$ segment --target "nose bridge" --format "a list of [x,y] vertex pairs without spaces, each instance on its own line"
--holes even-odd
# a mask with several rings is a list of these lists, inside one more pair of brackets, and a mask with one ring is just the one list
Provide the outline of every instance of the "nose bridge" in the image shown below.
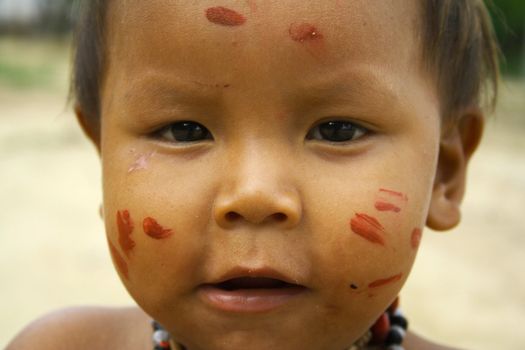
[[272,223],[290,228],[296,225],[300,221],[302,209],[299,191],[287,163],[286,151],[270,138],[261,137],[256,139],[252,138],[239,142],[228,151],[228,160],[220,190],[214,206],[214,216],[217,223],[223,227],[232,227],[242,223],[259,225]]

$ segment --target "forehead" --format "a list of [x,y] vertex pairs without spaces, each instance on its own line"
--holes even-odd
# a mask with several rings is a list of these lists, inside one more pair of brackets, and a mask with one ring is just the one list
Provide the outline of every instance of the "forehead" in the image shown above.
[[417,0],[366,0],[288,1],[266,0],[227,1],[115,0],[110,2],[107,19],[107,47],[109,55],[107,70],[117,69],[123,74],[130,75],[146,70],[170,70],[176,74],[228,81],[234,79],[233,75],[248,77],[262,83],[271,78],[277,84],[276,77],[285,81],[319,77],[336,71],[369,67],[376,75],[390,70],[401,76],[413,71],[421,59],[419,38],[421,14]]

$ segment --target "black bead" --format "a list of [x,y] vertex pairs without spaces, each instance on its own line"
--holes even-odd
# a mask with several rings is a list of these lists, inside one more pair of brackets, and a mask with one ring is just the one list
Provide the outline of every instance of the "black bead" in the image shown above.
[[390,330],[387,335],[385,342],[385,345],[398,345],[402,344],[403,340],[403,335],[398,331],[394,329],[390,329]]
[[156,321],[152,321],[152,325],[155,332],[156,331],[160,329],[163,329],[161,325],[157,322]]
[[408,323],[407,319],[402,316],[398,315],[390,315],[389,319],[391,324],[400,326],[402,328],[406,331],[408,327]]

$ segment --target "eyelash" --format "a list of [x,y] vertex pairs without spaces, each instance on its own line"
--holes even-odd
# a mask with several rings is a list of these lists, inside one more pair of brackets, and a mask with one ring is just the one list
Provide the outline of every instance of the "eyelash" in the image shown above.
[[[335,144],[349,143],[357,140],[369,134],[371,132],[366,128],[361,126],[353,122],[340,120],[332,120],[320,123],[313,127],[308,133],[306,137],[307,140],[326,141]],[[334,139],[327,139],[331,137]]]
[[180,142],[184,143],[189,142],[197,142],[207,140],[213,140],[213,137],[210,132],[206,127],[199,123],[190,121],[182,121],[168,125],[163,128],[157,133],[159,137],[163,140],[170,142]]
[[[340,144],[355,141],[369,134],[369,130],[355,123],[349,121],[335,120],[330,120],[319,124],[313,127],[306,136],[307,140],[325,141],[334,144]],[[156,133],[160,139],[170,142],[179,143],[198,142],[206,140],[213,140],[212,134],[206,127],[199,123],[191,121],[181,121],[166,126]]]

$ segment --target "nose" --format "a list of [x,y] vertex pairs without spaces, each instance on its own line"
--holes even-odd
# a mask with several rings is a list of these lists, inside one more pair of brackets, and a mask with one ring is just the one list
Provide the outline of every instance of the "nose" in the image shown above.
[[231,162],[223,177],[224,181],[214,203],[213,214],[215,221],[221,228],[232,228],[242,224],[263,225],[277,225],[284,229],[290,229],[298,225],[301,220],[302,210],[300,195],[289,170],[278,160],[282,157],[252,152],[244,155],[231,160]]

